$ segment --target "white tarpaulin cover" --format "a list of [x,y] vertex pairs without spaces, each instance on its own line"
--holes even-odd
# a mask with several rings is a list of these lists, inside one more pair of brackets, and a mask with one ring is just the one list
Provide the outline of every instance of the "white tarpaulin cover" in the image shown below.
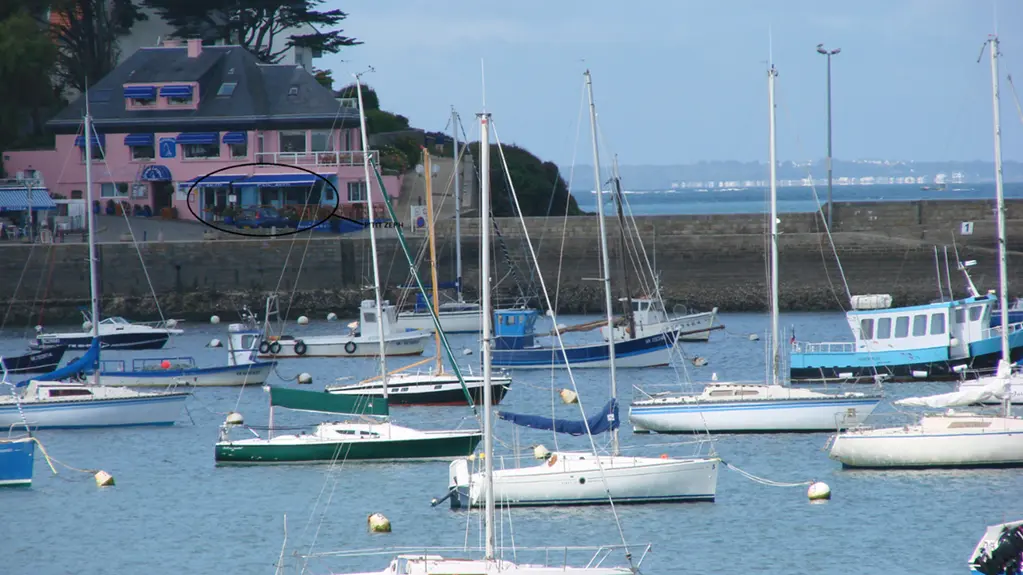
[[940,408],[967,406],[982,403],[991,399],[1002,399],[1009,391],[1009,378],[995,376],[983,379],[991,380],[982,386],[976,386],[950,393],[921,397],[912,397],[895,401],[894,404],[902,406]]

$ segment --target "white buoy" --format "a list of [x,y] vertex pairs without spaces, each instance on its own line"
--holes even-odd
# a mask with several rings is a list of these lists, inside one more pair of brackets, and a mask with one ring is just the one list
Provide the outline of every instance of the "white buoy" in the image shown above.
[[758,334],[754,333],[751,333],[749,336],[749,340],[752,341],[757,341],[760,339]]
[[222,342],[218,339],[214,338],[207,345],[207,347],[214,348],[224,347],[223,346]]
[[468,356],[473,354],[473,350],[469,348],[464,348],[463,351],[463,355],[464,355]]
[[539,460],[543,460],[547,459],[550,455],[550,451],[543,445],[537,445],[534,449],[534,457]]
[[548,309],[547,311],[546,309],[545,315],[549,317],[553,317],[554,315],[554,313],[552,309]]
[[210,319],[210,323],[215,325],[220,323],[220,317],[216,315],[212,315]]
[[699,367],[705,366],[708,362],[706,358],[698,356],[693,358],[692,362],[694,366]]
[[573,404],[578,402],[578,396],[576,392],[572,390],[567,389],[563,389],[559,391],[560,397],[565,404]]
[[311,384],[313,380],[311,374],[304,372],[298,376],[298,384]]
[[228,425],[242,425],[244,422],[243,416],[237,412],[230,412],[227,416],[225,422]]
[[335,312],[329,312],[326,317],[327,321],[337,321],[338,317]]
[[178,320],[174,319],[170,319],[166,321],[167,328],[172,328],[172,329],[176,327],[178,323]]
[[92,322],[90,321],[84,321],[82,324],[82,329],[83,331],[87,331],[91,330],[92,326]]
[[115,481],[112,475],[100,469],[94,476],[96,483],[98,487],[106,487],[115,485]]
[[714,373],[713,371],[711,379],[713,381],[718,381],[718,377],[715,371]]
[[370,532],[379,533],[391,533],[391,524],[388,518],[380,513],[374,513],[368,516],[368,524]]
[[43,326],[41,325],[36,325],[35,327],[35,331],[38,333],[42,331],[43,330]]
[[297,317],[297,323],[300,325],[306,325],[310,322],[309,321],[308,317],[304,315]]
[[809,486],[807,494],[810,501],[830,500],[831,496],[831,489],[825,482],[814,482]]

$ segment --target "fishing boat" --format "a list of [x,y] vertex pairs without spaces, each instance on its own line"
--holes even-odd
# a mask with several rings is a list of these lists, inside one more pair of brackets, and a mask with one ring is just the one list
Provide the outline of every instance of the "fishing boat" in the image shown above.
[[862,423],[881,401],[881,395],[858,393],[826,393],[784,385],[780,367],[778,280],[778,232],[774,84],[777,72],[772,64],[768,75],[770,111],[770,199],[771,215],[770,238],[771,321],[770,382],[766,384],[751,384],[731,382],[709,382],[700,393],[667,393],[649,394],[640,390],[646,397],[631,403],[629,417],[635,432],[679,433],[686,432],[796,432],[829,431]]
[[39,347],[62,345],[72,349],[87,349],[91,344],[94,331],[98,332],[100,341],[104,349],[115,350],[152,350],[164,348],[171,335],[179,335],[184,331],[176,328],[178,321],[173,319],[156,322],[131,322],[121,317],[115,316],[102,319],[95,330],[91,329],[94,315],[83,310],[83,332],[38,333],[36,343]]
[[260,330],[256,327],[254,316],[246,323],[233,323],[228,327],[229,334],[227,352],[228,361],[226,366],[199,367],[193,357],[171,357],[135,358],[131,360],[131,369],[127,369],[126,360],[101,360],[100,375],[104,385],[132,387],[167,387],[177,385],[196,387],[217,387],[255,385],[263,386],[277,364],[273,361],[261,361],[257,359]]
[[[431,323],[431,331],[435,339],[436,357],[420,361],[387,376],[389,405],[452,405],[477,404],[482,401],[483,377],[463,374],[460,380],[457,375],[445,372],[442,352],[448,348],[441,341],[449,332],[444,322],[443,306],[438,299],[437,265],[431,185],[431,161],[429,152],[424,149],[423,156],[426,178],[426,202],[428,217],[430,263],[432,307],[425,299],[421,291],[416,296],[422,299]],[[326,387],[326,392],[338,394],[384,396],[382,378],[378,376],[356,384]],[[511,379],[507,377],[492,378],[492,395],[495,404],[501,401],[511,385]],[[426,372],[411,373],[408,369],[434,362],[432,369]],[[438,324],[440,329],[434,329],[434,324]],[[450,361],[454,362],[454,357],[449,357]],[[433,310],[438,310],[435,317]]]
[[[422,354],[431,333],[426,331],[397,331],[397,309],[386,300],[378,307],[373,300],[362,300],[360,307],[360,320],[352,325],[346,333],[338,334],[309,336],[281,335],[277,336],[267,335],[259,344],[257,357],[279,359],[309,357],[371,357],[379,355],[381,348],[389,356],[409,356]],[[276,296],[269,296],[267,308],[267,324],[275,306]],[[378,345],[378,338],[383,338],[383,346]],[[363,328],[370,331],[361,334]],[[375,330],[382,335],[372,334]],[[378,322],[382,329],[376,329]],[[376,320],[382,318],[381,323]]]
[[8,372],[12,374],[25,373],[46,373],[52,371],[58,367],[68,347],[64,345],[53,345],[19,356],[5,356],[4,360]]
[[[709,341],[710,335],[715,328],[714,324],[717,317],[717,307],[708,312],[700,312],[669,317],[658,299],[647,297],[620,298],[620,301],[631,308],[631,324],[627,321],[616,322],[613,328],[614,337],[617,341],[630,339],[632,332],[637,337],[645,337],[669,331],[680,331],[679,340],[694,342],[700,341],[704,342]],[[609,327],[603,326],[600,331],[604,339],[608,339]]]
[[[571,452],[550,452],[539,446],[534,455],[542,461],[534,466],[494,470],[492,478],[494,496],[500,504],[513,506],[607,504],[609,494],[615,503],[644,503],[678,501],[714,501],[720,460],[716,457],[676,458],[623,456],[620,452],[618,431],[620,424],[618,409],[615,345],[609,340],[605,345],[608,349],[611,380],[611,399],[601,412],[584,421],[568,421],[530,415],[500,412],[496,416],[518,425],[574,435],[611,434],[611,455]],[[482,505],[485,479],[481,473],[472,473],[465,459],[452,462],[449,468],[449,491],[452,508]],[[594,166],[596,181],[600,181],[600,161],[596,140],[597,128],[590,73],[586,71],[585,76],[590,105],[590,118],[594,144]],[[604,276],[606,327],[614,326],[610,277]],[[601,233],[602,269],[609,269],[609,255],[605,233]],[[598,216],[603,232],[604,218],[602,202],[598,202]]]
[[1012,573],[1019,573],[1023,567],[1023,520],[987,526],[984,534],[972,552],[968,564],[972,574],[983,575],[1008,575]]

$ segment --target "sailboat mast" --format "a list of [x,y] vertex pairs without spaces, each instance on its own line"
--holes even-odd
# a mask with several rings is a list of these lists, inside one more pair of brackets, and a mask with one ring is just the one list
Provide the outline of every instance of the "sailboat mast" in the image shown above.
[[[585,74],[589,102],[595,181],[601,249],[602,268],[605,297],[605,307],[608,330],[608,342],[611,383],[611,400],[617,399],[614,327],[607,236],[603,207],[602,186],[601,182],[595,106],[593,98],[592,79],[588,69]],[[618,431],[616,427],[612,431],[611,451],[613,455],[619,455],[619,442]]]
[[778,285],[778,238],[776,158],[775,84],[777,73],[773,63],[770,68],[768,77],[770,118],[769,122],[770,144],[769,150],[770,172],[770,226],[771,246],[770,265],[771,285],[770,289],[771,301],[771,381],[773,385],[778,385],[779,375],[779,311]]
[[379,341],[379,359],[383,393],[384,398],[388,398],[388,388],[385,350],[386,346],[383,324],[384,318],[382,313],[381,292],[376,238],[374,220],[374,215],[369,157],[368,138],[361,85],[361,77],[355,74],[360,118],[360,129],[363,153],[363,163],[366,188],[366,203],[369,214],[369,224],[374,284],[375,307],[377,323],[377,333]]
[[[439,321],[439,306],[436,251],[435,242],[435,225],[432,198],[432,167],[431,158],[428,150],[424,147],[423,152],[426,202],[429,234],[429,245],[432,288],[432,301],[433,313],[438,314]],[[443,360],[441,352],[442,348],[439,329],[435,329],[436,359],[436,373],[440,374],[443,370]]]
[[491,275],[490,229],[490,186],[489,113],[480,113],[480,159],[481,205],[481,297],[482,309],[483,399],[484,408],[483,419],[484,428],[485,518],[485,558],[489,560],[494,559],[495,535],[494,531],[495,519],[495,504],[493,474],[492,401],[491,381],[492,377],[491,345],[492,329]]
[[[97,255],[95,237],[95,214],[92,208],[93,202],[93,185],[91,173],[93,126],[88,104],[88,95],[86,95],[86,112],[84,120],[84,129],[86,196],[88,231],[88,246],[91,302],[92,336],[94,341],[99,338],[99,287],[97,269]],[[99,369],[95,369],[92,375],[93,385],[100,385]]]
[[[997,35],[992,35],[989,39],[993,105],[995,170],[996,204],[997,221],[999,269],[999,303],[1001,311],[1001,343],[1002,361],[1007,365],[1012,362],[1008,338],[1008,288],[1007,281],[1005,205],[1004,200],[1001,142],[1000,113],[1000,100],[998,70],[998,61],[999,41]],[[1004,372],[1000,368],[999,373]]]
[[458,116],[452,105],[451,116],[452,123],[454,170],[453,177],[455,212],[455,239],[456,293],[458,302],[463,303],[462,276],[462,256],[460,211],[461,213],[461,185],[460,180],[461,176],[458,131]]
[[617,153],[613,160],[613,176],[612,180],[615,188],[615,199],[618,219],[620,227],[620,253],[622,272],[622,276],[625,287],[625,298],[626,318],[628,322],[628,336],[633,339],[636,337],[635,324],[635,317],[633,309],[633,302],[631,294],[631,288],[628,280],[626,234],[626,223],[623,212],[623,193],[621,187],[621,180],[618,168]]

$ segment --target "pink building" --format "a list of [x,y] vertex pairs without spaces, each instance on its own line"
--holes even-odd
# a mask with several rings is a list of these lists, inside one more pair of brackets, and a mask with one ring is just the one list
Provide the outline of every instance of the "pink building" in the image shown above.
[[[366,188],[357,109],[342,104],[304,69],[294,65],[265,65],[238,46],[202,46],[198,40],[189,40],[184,48],[169,42],[162,47],[140,49],[89,90],[88,105],[96,133],[91,136],[93,197],[104,211],[111,200],[141,214],[165,215],[175,208],[178,218],[214,219],[227,207],[306,205],[334,208],[348,217],[365,217]],[[51,192],[73,199],[85,199],[84,97],[79,98],[46,125],[56,134],[56,149],[3,152],[6,172],[34,175]],[[398,196],[400,176],[383,177],[390,196]],[[373,182],[374,201],[382,207],[379,187]]]

